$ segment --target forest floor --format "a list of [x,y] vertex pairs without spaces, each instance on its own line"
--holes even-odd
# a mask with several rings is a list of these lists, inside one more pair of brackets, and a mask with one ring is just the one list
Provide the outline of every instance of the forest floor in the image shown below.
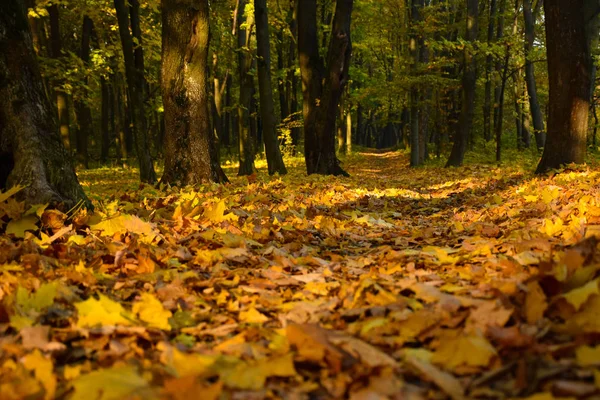
[[595,234],[600,234],[600,169],[578,168],[541,178],[519,168],[472,165],[454,169],[432,167],[409,169],[406,154],[386,152],[353,154],[345,163],[352,178],[306,177],[301,162],[292,162],[290,175],[273,179],[263,173],[238,179],[232,166],[227,171],[233,183],[184,189],[156,188],[138,184],[135,170],[99,169],[82,172],[79,177],[96,206],[96,212],[64,214],[38,207],[28,210],[7,194],[0,194],[0,347],[0,398],[130,399],[265,399],[411,399],[600,398],[600,252]]

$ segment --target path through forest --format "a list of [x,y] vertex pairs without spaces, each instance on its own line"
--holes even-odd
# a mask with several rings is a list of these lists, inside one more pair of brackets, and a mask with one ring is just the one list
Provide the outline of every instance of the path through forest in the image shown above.
[[8,223],[0,240],[0,391],[3,399],[31,398],[203,398],[419,399],[430,398],[591,398],[600,392],[600,302],[598,245],[594,233],[600,234],[600,171],[585,169],[566,171],[551,178],[539,178],[513,167],[469,166],[458,169],[427,168],[410,169],[405,154],[389,152],[354,154],[345,166],[352,178],[306,177],[302,165],[291,162],[290,175],[272,179],[264,174],[234,179],[232,184],[181,190],[138,185],[135,171],[102,169],[83,172],[79,177],[96,206],[95,214],[63,214],[40,207],[29,212],[10,197],[0,194],[0,217]]

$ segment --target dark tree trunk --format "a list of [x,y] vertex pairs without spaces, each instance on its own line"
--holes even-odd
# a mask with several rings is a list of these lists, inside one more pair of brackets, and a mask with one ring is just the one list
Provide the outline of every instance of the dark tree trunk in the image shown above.
[[317,32],[317,11],[316,0],[299,0],[297,5],[298,25],[298,45],[299,61],[302,78],[303,106],[305,146],[305,158],[308,174],[339,175],[348,175],[340,166],[335,153],[335,128],[338,105],[345,86],[347,82],[351,51],[350,26],[353,0],[337,0],[327,58],[327,69],[319,53],[319,46]]
[[[504,34],[504,22],[505,16],[504,16],[506,4],[506,0],[499,0],[499,4],[497,16],[496,37],[496,42],[499,42],[502,38]],[[501,89],[499,84],[496,83],[494,93],[493,128],[496,132],[496,127],[499,122],[498,113],[499,110],[500,92]],[[501,60],[497,60],[495,67],[496,76],[499,77],[501,73],[502,68],[502,64]]]
[[[277,44],[276,48],[277,52],[277,64],[278,76],[277,80],[278,92],[280,107],[280,118],[281,122],[285,121],[290,114],[289,109],[289,104],[287,96],[286,87],[286,79],[284,79],[284,76],[287,76],[287,73],[284,75],[284,70],[285,66],[284,59],[284,36],[282,30],[279,30],[277,34]],[[258,23],[258,16],[257,18],[257,25]]]
[[[60,87],[61,83],[59,80],[54,91],[56,102],[60,135],[64,146],[69,152],[71,149],[70,126],[69,98],[68,94]],[[60,32],[60,19],[58,5],[53,3],[48,9],[50,24],[50,54],[52,58],[57,59],[62,58],[62,38]]]
[[266,0],[254,0],[255,18],[256,22],[258,78],[259,84],[260,106],[260,112],[262,124],[262,134],[268,166],[268,171],[270,175],[277,173],[282,174],[287,173],[279,146],[276,129],[275,114],[273,100],[273,93],[271,84],[269,27]]
[[69,207],[82,200],[86,206],[92,207],[79,184],[69,157],[63,145],[52,115],[51,107],[43,88],[41,77],[33,47],[31,34],[28,26],[24,2],[17,0],[3,0],[0,4],[0,170],[6,171],[0,179],[0,190],[19,184],[27,186],[18,194],[27,204],[62,203]]
[[[250,49],[251,35],[254,23],[254,19],[252,14],[245,15],[245,7],[248,0],[238,0],[238,7],[237,21],[238,31],[237,35],[238,43],[238,61],[240,85],[240,90],[238,110],[238,132],[239,154],[239,165],[238,176],[250,175],[255,172],[254,160],[256,151],[255,144],[256,140],[251,126],[251,122],[250,110],[252,106],[252,96],[254,89],[254,81],[251,71],[253,62]],[[246,28],[241,28],[244,23]]]
[[162,0],[163,13],[162,18],[163,27],[162,42],[162,68],[161,73],[162,91],[165,113],[165,167],[161,182],[182,186],[187,185],[196,185],[209,181],[226,183],[227,179],[219,164],[219,158],[210,128],[207,69],[209,42],[209,9],[208,0],[194,1]]
[[227,147],[228,154],[231,152],[232,134],[232,125],[233,127],[232,114],[230,110],[232,102],[231,96],[232,78],[231,74],[227,74],[225,85],[225,108],[224,115],[222,119],[223,127],[223,132],[222,136],[221,143]]
[[[483,111],[484,123],[484,139],[489,142],[492,138],[492,132],[491,121],[490,121],[492,109],[491,99],[493,90],[492,86],[493,80],[492,76],[493,56],[490,54],[486,56],[485,74],[486,72],[485,91],[485,95]],[[497,16],[497,0],[490,0],[490,4],[488,28],[487,41],[489,46],[491,46],[494,40],[495,32],[495,23]]]
[[543,148],[546,140],[543,117],[537,95],[537,91],[534,68],[534,65],[531,59],[531,55],[533,48],[535,37],[535,22],[542,0],[538,0],[536,10],[532,10],[532,0],[523,0],[523,4],[525,36],[524,47],[526,60],[525,63],[525,78],[529,99],[530,110],[533,124],[534,134],[536,141],[537,149]]
[[286,90],[288,93],[290,108],[290,114],[294,114],[293,125],[291,130],[292,144],[296,150],[300,142],[301,130],[297,122],[298,118],[296,114],[298,111],[298,78],[295,72],[296,68],[296,57],[297,49],[296,45],[298,33],[297,30],[297,8],[295,4],[295,0],[291,0],[291,7],[292,9],[290,23],[290,30],[293,36],[293,40],[290,40],[288,54],[288,75],[287,82],[289,86]]
[[215,134],[219,144],[229,144],[224,140],[223,133],[224,123],[223,100],[229,73],[227,73],[222,83],[218,73],[218,56],[215,52],[213,55],[213,102],[212,106],[213,112],[213,123]]
[[548,135],[544,151],[536,172],[543,173],[551,169],[558,168],[564,164],[584,162],[586,151],[586,140],[590,95],[590,52],[588,39],[586,35],[586,18],[590,17],[584,13],[585,0],[544,0],[549,87]]
[[[91,111],[85,100],[80,98],[75,101],[75,109],[77,116],[76,152],[76,157],[77,163],[87,169],[88,167],[88,139],[92,131],[92,116]],[[88,64],[90,60],[90,41],[92,34],[93,26],[93,22],[88,16],[84,16],[83,22],[81,48],[79,55],[84,65]],[[87,84],[87,79],[85,79],[84,84]]]
[[[420,137],[420,132],[419,89],[414,83],[410,90],[410,143],[411,149],[410,164],[412,168],[423,164],[423,159],[421,158],[423,142]],[[420,61],[419,45],[423,41],[419,40],[419,24],[421,20],[421,11],[423,4],[423,0],[411,0],[410,16],[411,32],[409,44],[410,57],[412,61],[411,66],[411,74],[416,77]]]
[[143,68],[139,69],[140,60],[143,59],[139,56],[134,56],[134,47],[133,40],[130,30],[129,14],[124,0],[114,0],[123,52],[127,84],[129,110],[129,114],[133,127],[133,132],[140,171],[140,178],[142,182],[152,183],[156,183],[156,175],[154,169],[149,146],[147,121],[144,106],[144,87]]
[[110,121],[114,121],[115,116],[112,112],[114,108],[112,102],[113,95],[112,94],[112,89],[105,78],[101,78],[101,93],[102,97],[101,110],[101,152],[100,159],[102,163],[106,163],[108,161],[111,137]]
[[[458,166],[462,165],[467,146],[468,140],[472,127],[475,99],[475,94],[477,75],[477,66],[475,57],[469,49],[465,46],[464,55],[464,69],[462,81],[462,107],[460,115],[455,138],[451,153],[446,166]],[[467,0],[467,31],[466,40],[472,43],[477,39],[478,25],[477,21],[478,15],[478,0]]]

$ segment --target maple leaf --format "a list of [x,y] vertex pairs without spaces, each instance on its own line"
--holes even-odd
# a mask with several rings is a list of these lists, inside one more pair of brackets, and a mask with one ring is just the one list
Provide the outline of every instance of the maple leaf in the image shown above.
[[77,326],[83,328],[107,325],[123,325],[127,326],[132,324],[132,319],[127,316],[128,314],[120,303],[113,301],[100,293],[98,301],[92,297],[85,301],[77,303],[75,303],[79,316]]
[[149,326],[168,331],[172,329],[169,323],[169,319],[172,315],[172,313],[164,308],[162,304],[154,295],[147,293],[141,293],[141,299],[133,304],[132,312],[138,316],[140,320],[146,322]]
[[45,390],[44,397],[46,399],[53,399],[56,391],[57,383],[57,379],[53,372],[54,368],[54,365],[51,359],[43,356],[40,351],[36,349],[34,352],[24,357],[23,364],[28,370],[34,371],[35,377],[41,383]]
[[147,243],[152,243],[155,239],[160,237],[160,234],[156,232],[153,224],[143,221],[139,217],[127,214],[123,214],[103,221],[96,224],[91,225],[90,229],[102,232],[102,235],[111,237],[118,233],[132,232],[140,235],[143,241]]
[[131,398],[135,396],[143,396],[144,393],[148,393],[149,384],[143,377],[139,375],[136,369],[132,366],[122,365],[106,369],[102,369],[80,376],[71,382],[75,391],[70,398],[72,400],[87,400],[91,399],[102,400],[118,400],[126,398]]

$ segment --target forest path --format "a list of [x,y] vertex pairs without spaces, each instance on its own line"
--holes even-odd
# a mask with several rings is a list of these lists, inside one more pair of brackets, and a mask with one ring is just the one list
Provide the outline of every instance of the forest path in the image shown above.
[[52,213],[41,211],[44,235],[0,236],[1,305],[0,309],[2,398],[19,398],[33,393],[59,395],[74,389],[75,398],[96,398],[99,389],[111,388],[112,399],[138,395],[144,398],[293,398],[499,398],[556,395],[578,397],[598,395],[598,346],[600,301],[598,245],[593,233],[600,233],[600,172],[584,169],[541,179],[512,167],[472,166],[449,169],[430,167],[411,169],[402,152],[352,154],[344,165],[352,177],[305,176],[302,162],[290,162],[290,174],[283,177],[237,177],[228,169],[232,184],[180,189],[143,186],[136,182],[135,171],[103,169],[82,172],[79,177],[98,206],[94,215],[79,215],[66,221]]

